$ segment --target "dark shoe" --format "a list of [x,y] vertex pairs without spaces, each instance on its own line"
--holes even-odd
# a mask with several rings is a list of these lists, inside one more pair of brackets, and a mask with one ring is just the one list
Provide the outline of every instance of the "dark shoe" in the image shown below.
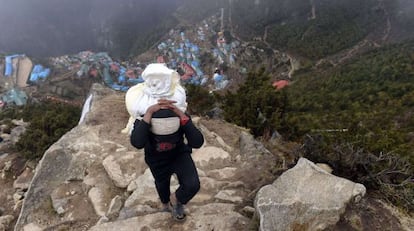
[[178,202],[177,204],[171,204],[171,211],[173,219],[177,221],[181,222],[185,221],[186,217],[186,215],[184,211],[184,205]]
[[166,212],[171,213],[172,212],[171,205],[170,203],[166,203],[168,204],[163,204],[162,207],[161,212]]

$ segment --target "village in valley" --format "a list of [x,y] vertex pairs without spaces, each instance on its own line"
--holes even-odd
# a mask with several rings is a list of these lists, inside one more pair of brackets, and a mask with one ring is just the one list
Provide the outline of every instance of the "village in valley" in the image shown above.
[[278,63],[278,69],[272,75],[273,84],[277,90],[289,84],[290,58],[282,53],[274,52],[271,56],[262,49],[256,47],[253,43],[241,41],[232,36],[223,24],[224,10],[194,26],[185,26],[178,29],[171,29],[169,33],[151,49],[145,53],[127,60],[114,59],[106,52],[84,51],[75,54],[39,59],[30,57],[24,54],[17,54],[5,55],[0,61],[0,108],[9,105],[23,105],[32,100],[49,100],[78,105],[82,104],[86,97],[92,83],[99,82],[114,90],[126,92],[131,86],[143,82],[141,73],[148,63],[165,63],[169,68],[177,70],[181,77],[181,81],[183,85],[189,84],[202,86],[211,92],[232,89],[242,82],[248,72],[260,67],[256,63]]

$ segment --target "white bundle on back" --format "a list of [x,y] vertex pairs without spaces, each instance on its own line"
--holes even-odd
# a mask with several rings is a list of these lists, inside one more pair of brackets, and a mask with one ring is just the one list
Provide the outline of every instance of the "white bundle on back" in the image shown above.
[[131,87],[126,94],[126,106],[130,116],[130,118],[126,127],[122,132],[125,133],[130,133],[135,119],[140,119],[145,113],[148,107],[157,103],[159,99],[167,99],[176,101],[175,105],[182,111],[185,112],[187,108],[186,95],[184,88],[180,84],[180,77],[178,73],[162,64],[158,63],[154,63],[147,66],[143,72],[142,75],[144,82]]

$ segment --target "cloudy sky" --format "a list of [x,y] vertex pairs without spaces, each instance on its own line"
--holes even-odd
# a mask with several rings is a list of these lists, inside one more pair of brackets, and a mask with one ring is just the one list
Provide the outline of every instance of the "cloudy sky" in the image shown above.
[[0,0],[0,52],[7,52],[24,53],[37,56],[54,55],[58,55],[66,53],[75,53],[82,50],[91,49],[98,49],[103,45],[98,42],[108,29],[120,24],[127,23],[131,26],[131,30],[145,30],[147,26],[151,26],[156,23],[166,14],[175,10],[178,0]]

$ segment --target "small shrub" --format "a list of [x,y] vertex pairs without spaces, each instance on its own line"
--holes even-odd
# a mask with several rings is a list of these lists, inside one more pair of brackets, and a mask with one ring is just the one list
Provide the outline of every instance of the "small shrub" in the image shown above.
[[264,67],[255,72],[250,72],[246,80],[235,93],[228,92],[224,97],[223,102],[224,117],[228,121],[244,127],[249,128],[256,137],[261,136],[268,136],[281,126],[286,105],[287,105],[287,98],[283,91],[276,91],[272,85],[269,74],[265,72]]
[[68,105],[52,103],[44,103],[40,104],[31,104],[25,106],[22,114],[24,121],[31,123],[24,134],[23,133],[14,147],[27,159],[34,159],[41,158],[45,151],[63,135],[75,126],[76,126],[79,120],[81,109],[77,107]]
[[189,104],[188,110],[190,114],[205,115],[214,107],[215,99],[214,95],[204,88],[196,85],[189,84],[185,86],[187,91],[187,98],[188,106]]
[[23,112],[23,107],[19,106],[21,107],[6,107],[6,108],[1,110],[0,113],[0,120],[9,120],[11,123],[11,119],[16,118],[22,118]]

